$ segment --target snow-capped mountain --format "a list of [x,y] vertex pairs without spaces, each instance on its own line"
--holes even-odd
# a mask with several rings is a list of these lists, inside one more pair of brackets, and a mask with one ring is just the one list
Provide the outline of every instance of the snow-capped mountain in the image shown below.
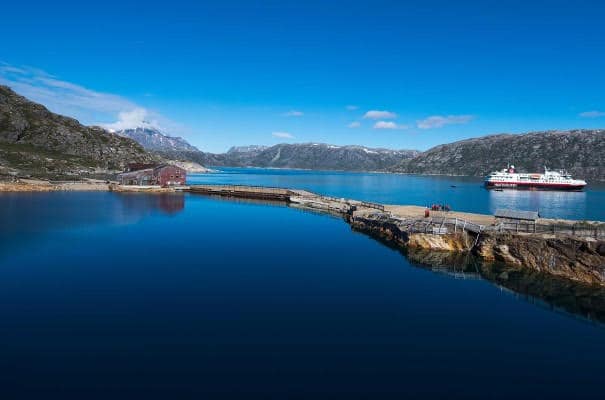
[[[416,150],[395,150],[371,148],[360,146],[342,146],[319,143],[301,143],[299,144],[280,144],[269,147],[261,146],[243,146],[232,148],[226,153],[222,155],[221,165],[290,168],[367,171],[383,170],[398,164],[419,154]],[[208,165],[212,165],[212,160],[209,160]]]
[[160,130],[152,127],[137,127],[137,128],[115,131],[116,134],[133,139],[140,144],[147,150],[152,151],[198,151],[198,149],[190,144],[184,139],[180,137],[174,137],[163,134]]
[[268,148],[270,146],[256,145],[249,145],[245,146],[234,146],[229,149],[227,153],[251,153],[253,152],[258,153]]

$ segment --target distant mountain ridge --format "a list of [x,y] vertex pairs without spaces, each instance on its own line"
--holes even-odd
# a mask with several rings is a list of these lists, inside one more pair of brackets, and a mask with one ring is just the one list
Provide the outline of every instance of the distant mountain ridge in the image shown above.
[[545,166],[551,169],[566,169],[576,177],[591,180],[605,181],[605,129],[578,129],[563,131],[542,131],[523,134],[499,134],[464,140],[434,147],[409,160],[403,161],[389,171],[420,174],[431,174],[484,176],[492,171],[504,168],[510,163],[515,165],[520,171],[533,172],[542,171]]
[[[377,149],[360,146],[342,146],[319,143],[279,144],[270,147],[257,145],[232,147],[227,153],[217,154],[202,152],[182,138],[168,136],[156,129],[144,127],[121,131],[119,135],[97,127],[88,127],[80,124],[77,120],[52,113],[43,106],[28,100],[5,86],[0,86],[0,175],[13,174],[44,176],[108,176],[132,162],[166,162],[172,160],[197,163],[207,166],[220,166],[315,169],[355,171],[376,171],[429,174],[483,176],[492,171],[504,168],[508,163],[515,164],[519,171],[541,171],[545,165],[550,169],[566,169],[576,177],[595,181],[605,181],[605,129],[579,129],[563,131],[545,131],[522,134],[501,134],[469,139],[434,147],[426,151]],[[189,164],[193,170],[202,170],[201,166]]]
[[268,148],[270,146],[258,145],[249,145],[245,146],[234,146],[230,148],[227,152],[228,153],[243,153],[260,152]]
[[279,144],[265,149],[255,154],[251,161],[252,166],[261,167],[295,168],[361,171],[376,171],[383,170],[404,160],[411,159],[420,152],[413,150],[391,150],[351,145],[341,146],[319,143],[306,143],[304,144]]
[[190,144],[184,139],[180,137],[175,137],[169,136],[163,133],[158,129],[153,127],[138,127],[134,128],[114,131],[115,133],[121,136],[130,138],[137,142],[147,150],[154,151],[198,151],[198,149]]
[[97,175],[105,175],[121,169],[130,162],[156,162],[157,157],[148,153],[135,141],[106,131],[99,127],[86,127],[74,119],[53,113],[44,107],[21,96],[8,87],[0,85],[0,174],[16,173],[40,176]]
[[176,159],[183,158],[210,166],[285,168],[314,169],[358,171],[378,171],[392,167],[405,160],[416,156],[420,152],[413,150],[399,150],[377,149],[360,146],[341,146],[319,143],[304,143],[302,144],[280,144],[268,147],[257,145],[233,147],[226,153],[218,154],[199,152],[162,151],[157,153],[163,156]]

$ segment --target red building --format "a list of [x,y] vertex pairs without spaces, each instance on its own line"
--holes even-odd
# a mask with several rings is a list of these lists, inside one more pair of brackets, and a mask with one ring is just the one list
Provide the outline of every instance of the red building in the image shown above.
[[167,165],[161,165],[153,169],[153,176],[156,183],[163,187],[170,186],[180,186],[185,185],[186,179],[186,170],[182,168],[172,165],[165,164]]
[[178,186],[185,185],[186,181],[186,170],[176,166],[167,164],[164,164],[153,167],[146,165],[141,165],[147,168],[137,169],[132,163],[126,172],[119,174],[117,178],[119,183],[123,185],[158,185],[162,187],[173,186]]

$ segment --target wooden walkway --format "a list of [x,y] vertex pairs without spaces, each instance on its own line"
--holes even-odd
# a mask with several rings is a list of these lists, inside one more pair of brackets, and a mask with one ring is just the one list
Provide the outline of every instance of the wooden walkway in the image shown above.
[[235,197],[284,201],[289,202],[292,191],[283,188],[261,187],[237,185],[192,185],[186,190],[192,193],[196,193],[210,195],[214,195],[230,197]]

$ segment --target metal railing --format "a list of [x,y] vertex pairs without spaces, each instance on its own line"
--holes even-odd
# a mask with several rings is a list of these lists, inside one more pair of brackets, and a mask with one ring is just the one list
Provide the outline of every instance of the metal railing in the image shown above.
[[528,233],[551,234],[569,235],[579,237],[601,239],[605,239],[605,224],[592,224],[579,222],[566,224],[556,223],[535,223],[527,221],[511,222],[501,222],[492,228],[494,231],[503,232]]
[[359,204],[364,207],[376,209],[383,211],[385,210],[385,206],[381,204],[363,201],[362,200]]

